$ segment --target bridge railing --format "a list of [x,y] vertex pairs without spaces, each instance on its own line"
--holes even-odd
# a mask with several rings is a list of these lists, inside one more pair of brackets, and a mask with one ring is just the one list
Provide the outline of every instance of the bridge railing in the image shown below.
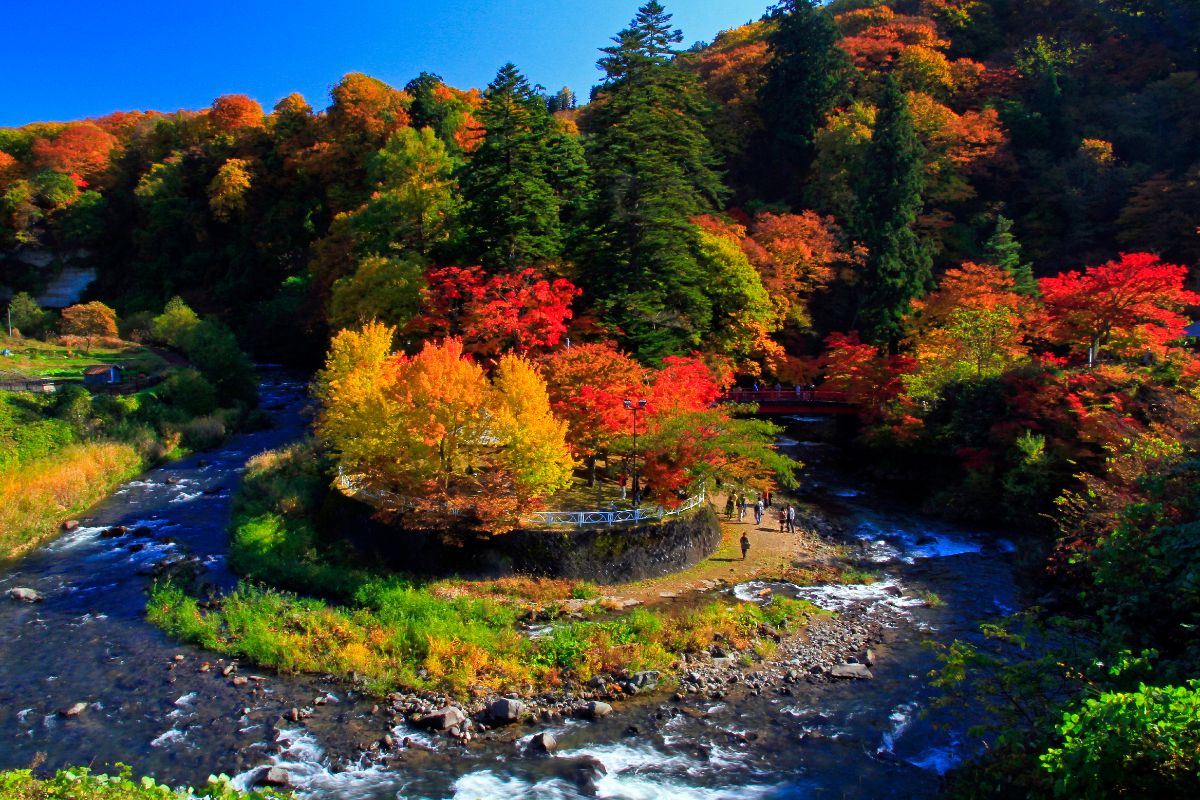
[[817,389],[811,390],[797,388],[786,390],[761,390],[757,391],[741,389],[730,390],[722,398],[725,402],[748,403],[793,402],[802,402],[840,404],[849,404],[847,392]]

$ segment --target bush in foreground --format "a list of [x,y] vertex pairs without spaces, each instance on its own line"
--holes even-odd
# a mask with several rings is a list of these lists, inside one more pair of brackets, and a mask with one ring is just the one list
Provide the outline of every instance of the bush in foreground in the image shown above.
[[269,789],[256,790],[245,792],[233,789],[227,776],[211,777],[205,787],[175,789],[159,784],[148,776],[135,781],[130,770],[125,766],[117,776],[93,774],[86,768],[62,769],[51,778],[37,779],[29,769],[0,772],[0,797],[4,800],[191,800],[195,798],[208,798],[212,800],[287,800],[294,797],[293,793]]

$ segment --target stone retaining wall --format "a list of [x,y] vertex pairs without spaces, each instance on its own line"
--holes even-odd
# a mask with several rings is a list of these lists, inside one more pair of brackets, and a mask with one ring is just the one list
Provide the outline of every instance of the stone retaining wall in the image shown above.
[[721,540],[720,523],[708,504],[687,515],[652,524],[601,526],[567,530],[517,530],[493,537],[405,530],[371,519],[371,507],[332,491],[319,520],[324,537],[349,541],[365,559],[381,561],[391,569],[425,575],[456,574],[465,577],[491,578],[518,575],[585,580],[606,584],[639,580],[680,571],[713,554]]

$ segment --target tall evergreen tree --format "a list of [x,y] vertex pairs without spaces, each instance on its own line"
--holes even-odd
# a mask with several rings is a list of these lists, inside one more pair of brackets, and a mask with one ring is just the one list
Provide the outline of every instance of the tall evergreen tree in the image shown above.
[[682,32],[671,27],[671,16],[654,0],[641,7],[629,28],[619,32],[598,63],[606,77],[584,119],[587,153],[596,189],[590,246],[582,276],[585,287],[607,319],[621,328],[627,344],[644,360],[684,351],[698,344],[711,328],[713,309],[706,291],[707,277],[694,252],[696,230],[689,218],[714,207],[725,192],[701,119],[709,107],[694,76],[676,64],[674,46],[682,40]]
[[559,219],[560,197],[552,182],[555,166],[551,150],[556,128],[543,99],[511,62],[503,66],[485,92],[485,102],[476,114],[485,131],[484,139],[464,171],[462,182],[467,245],[471,257],[490,269],[511,271],[560,259],[564,243]]
[[773,57],[767,68],[766,79],[759,92],[760,108],[766,131],[769,165],[760,171],[763,185],[759,189],[774,199],[788,200],[796,198],[813,156],[815,135],[829,113],[847,93],[849,76],[852,68],[848,55],[837,45],[840,35],[829,12],[813,0],[784,0],[771,9],[770,16],[776,26],[767,39]]
[[885,85],[858,187],[856,225],[859,237],[868,249],[863,288],[860,298],[858,325],[868,340],[894,348],[902,334],[902,319],[909,310],[912,299],[924,293],[931,281],[931,252],[913,228],[923,205],[924,174],[922,160],[923,148],[916,135],[906,96],[894,78],[889,76]]
[[1029,263],[1021,263],[1021,246],[1012,233],[1013,220],[999,214],[994,232],[985,244],[985,257],[989,264],[1000,267],[1007,271],[1013,278],[1013,291],[1028,296],[1037,296],[1040,292]]

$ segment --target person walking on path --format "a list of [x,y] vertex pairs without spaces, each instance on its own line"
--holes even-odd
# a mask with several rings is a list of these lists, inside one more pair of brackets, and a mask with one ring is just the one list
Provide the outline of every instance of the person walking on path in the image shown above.
[[772,495],[769,489],[764,494],[764,499],[766,508],[772,508]]
[[764,513],[764,506],[763,499],[760,497],[756,502],[754,508],[755,523],[756,527],[761,525]]
[[739,495],[737,501],[739,522],[743,522],[746,512],[747,502],[744,495]]
[[725,507],[725,515],[727,519],[731,521],[735,510],[735,502],[733,494],[728,494]]
[[740,543],[742,555],[742,560],[744,561],[750,548],[750,542],[746,533],[743,533],[740,540]]
[[787,510],[785,507],[781,507],[778,513],[779,528],[779,532],[785,532],[787,528]]
[[791,533],[795,533],[796,508],[792,505],[788,505],[786,512],[787,516],[788,532]]

